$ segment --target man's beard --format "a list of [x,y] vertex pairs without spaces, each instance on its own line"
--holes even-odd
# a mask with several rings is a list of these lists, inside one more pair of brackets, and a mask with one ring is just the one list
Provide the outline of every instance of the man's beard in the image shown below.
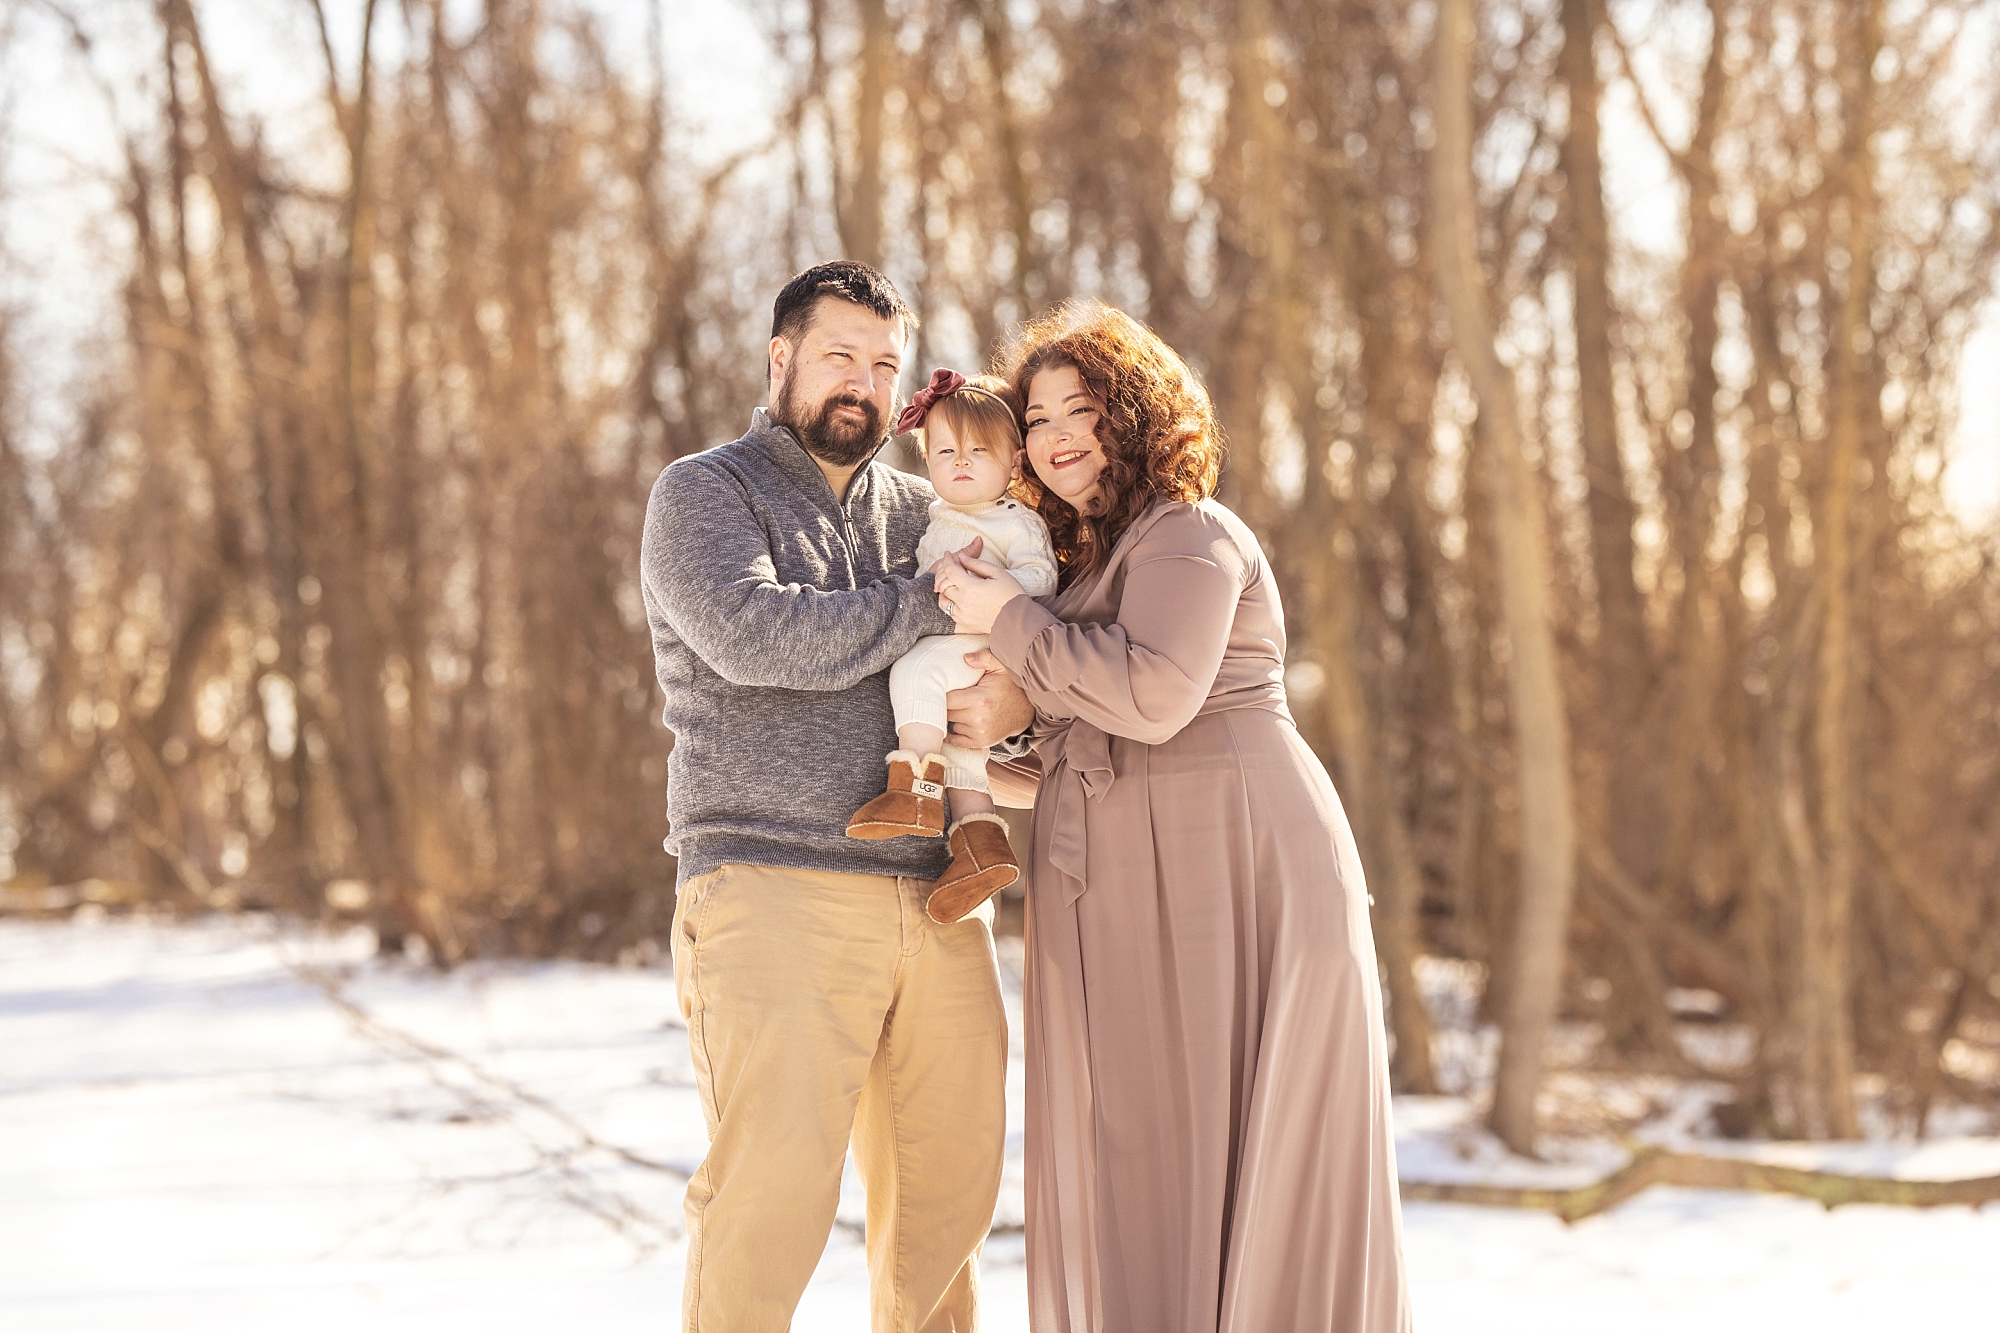
[[[788,382],[775,405],[775,415],[779,423],[792,429],[804,447],[817,458],[836,467],[854,466],[864,460],[882,444],[885,438],[881,412],[874,403],[853,395],[836,395],[823,401],[809,418],[803,416]],[[838,418],[833,414],[841,407],[857,408],[864,414],[860,419]]]

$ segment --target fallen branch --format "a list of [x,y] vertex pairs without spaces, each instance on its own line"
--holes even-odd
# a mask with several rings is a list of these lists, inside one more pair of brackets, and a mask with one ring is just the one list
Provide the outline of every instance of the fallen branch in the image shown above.
[[2000,1200],[2000,1176],[1963,1180],[1907,1180],[1800,1169],[1735,1158],[1712,1157],[1641,1146],[1623,1168],[1597,1182],[1567,1189],[1404,1181],[1400,1190],[1404,1202],[1437,1202],[1549,1211],[1568,1224],[1605,1212],[1655,1185],[1782,1194],[1815,1200],[1829,1210],[1845,1204],[1875,1204],[1922,1208],[1961,1205],[1975,1207]]

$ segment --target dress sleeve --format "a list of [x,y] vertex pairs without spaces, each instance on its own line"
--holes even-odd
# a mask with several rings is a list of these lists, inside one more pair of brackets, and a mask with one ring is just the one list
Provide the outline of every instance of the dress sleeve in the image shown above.
[[1027,597],[1015,598],[1003,607],[990,635],[991,648],[1044,717],[1083,719],[1109,734],[1155,745],[1171,738],[1193,719],[1214,684],[1229,639],[1247,568],[1240,549],[1222,526],[1194,506],[1178,506],[1139,537],[1128,557],[1116,621],[1103,625],[1066,623]]

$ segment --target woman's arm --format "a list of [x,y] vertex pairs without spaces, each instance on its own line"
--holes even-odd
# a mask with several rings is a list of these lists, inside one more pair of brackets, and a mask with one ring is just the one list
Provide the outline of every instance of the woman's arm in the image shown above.
[[1004,604],[992,626],[990,648],[1043,713],[1072,715],[1110,733],[1154,745],[1174,736],[1195,716],[1212,687],[1228,642],[1247,567],[1240,550],[1219,522],[1191,506],[1163,517],[1141,536],[1130,554],[1116,622],[1104,626],[1065,623],[1028,598],[1017,596]]

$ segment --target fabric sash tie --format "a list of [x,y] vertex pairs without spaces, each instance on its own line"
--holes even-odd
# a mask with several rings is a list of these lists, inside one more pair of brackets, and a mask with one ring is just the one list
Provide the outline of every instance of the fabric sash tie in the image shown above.
[[[1045,780],[1053,780],[1056,798],[1049,827],[1048,863],[1065,877],[1062,902],[1067,907],[1084,893],[1087,856],[1086,800],[1101,800],[1110,790],[1117,775],[1111,758],[1111,738],[1103,730],[1083,720],[1073,720],[1059,738],[1051,737],[1057,749]],[[1044,758],[1048,760],[1049,742],[1043,742]]]

